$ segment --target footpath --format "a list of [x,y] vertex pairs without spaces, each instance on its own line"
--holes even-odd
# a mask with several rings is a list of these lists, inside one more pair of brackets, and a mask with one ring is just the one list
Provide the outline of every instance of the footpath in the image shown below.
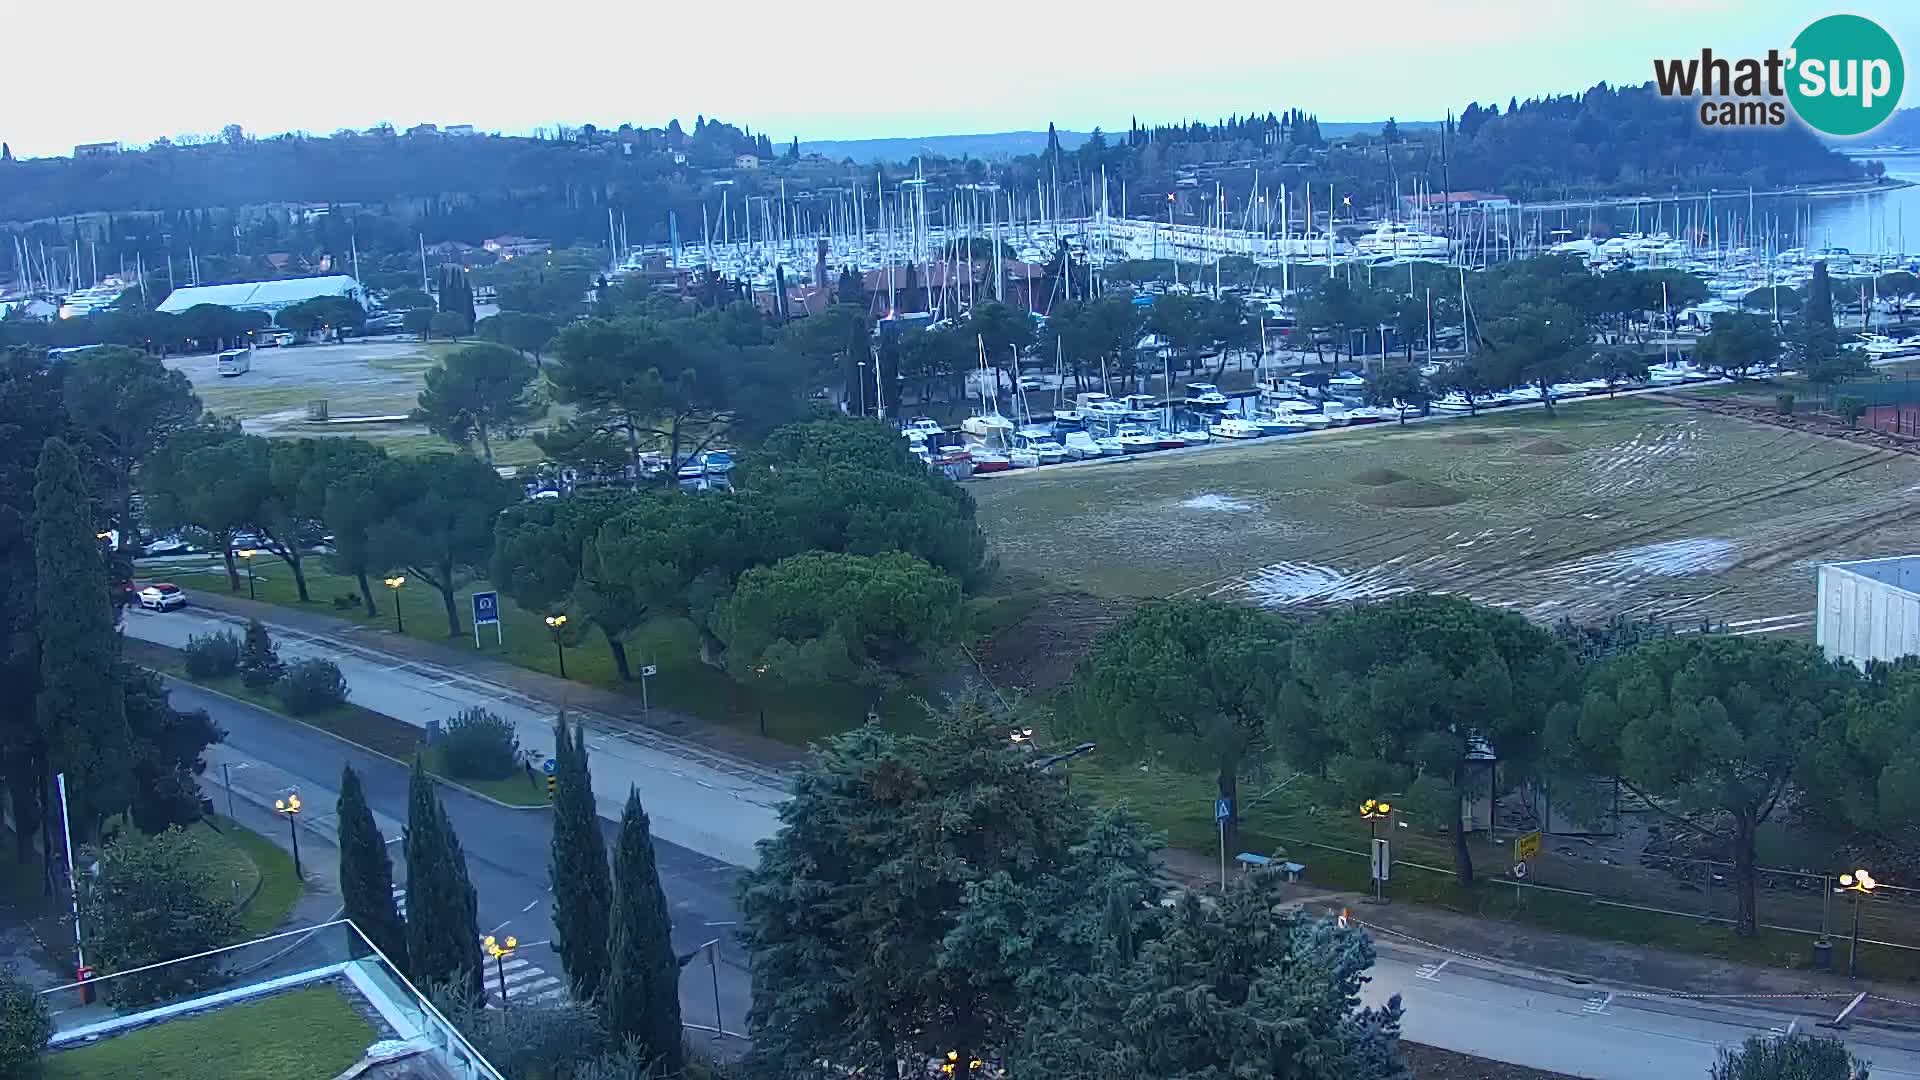
[[[793,769],[804,753],[785,744],[657,709],[647,713],[623,695],[515,667],[497,659],[351,624],[322,614],[214,595],[196,598],[201,610],[128,614],[127,634],[178,648],[191,635],[257,618],[268,626],[287,657],[324,656],[340,664],[355,702],[419,726],[470,705],[482,705],[517,722],[523,746],[550,752],[552,718],[561,709],[587,721],[595,787],[603,817],[617,818],[629,783],[641,785],[657,835],[741,868],[757,864],[753,841],[772,835]],[[1835,943],[1838,974],[1755,966],[1713,957],[1658,950],[1411,903],[1371,904],[1364,896],[1301,885],[1291,887],[1300,908],[1329,914],[1344,911],[1374,932],[1381,947],[1461,959],[1614,992],[1684,1000],[1712,1000],[1762,1009],[1775,1005],[1835,1014],[1864,991],[1850,1018],[1920,1031],[1920,988],[1844,976],[1844,943]],[[1168,848],[1162,858],[1169,877],[1198,891],[1218,887],[1218,865],[1212,853]],[[234,788],[270,794],[272,777],[233,775]],[[210,752],[210,780],[219,770],[217,748]],[[398,836],[398,822],[382,821],[382,832]]]
[[800,751],[758,736],[717,729],[663,710],[646,711],[622,695],[525,670],[489,657],[465,654],[456,646],[419,641],[313,613],[235,598],[195,595],[198,606],[164,613],[128,610],[124,630],[129,636],[178,649],[192,636],[223,630],[239,632],[250,617],[268,626],[284,659],[325,658],[339,665],[354,703],[423,729],[468,707],[481,706],[514,723],[520,746],[545,757],[553,754],[553,723],[560,710],[586,725],[595,792],[601,816],[618,820],[630,787],[638,787],[646,798],[655,834],[675,844],[743,868],[757,863],[756,841],[773,835]]

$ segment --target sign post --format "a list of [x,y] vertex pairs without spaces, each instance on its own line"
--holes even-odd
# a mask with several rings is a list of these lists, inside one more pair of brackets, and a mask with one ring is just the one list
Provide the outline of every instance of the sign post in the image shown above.
[[542,765],[542,769],[550,802],[554,800],[557,783],[557,761],[552,758],[547,758]]
[[648,698],[648,680],[657,674],[657,664],[645,664],[640,669],[643,704],[643,712],[650,713],[650,706]]
[[1516,837],[1513,843],[1515,863],[1525,863],[1538,857],[1542,849],[1543,833],[1537,830]]
[[499,606],[498,593],[494,591],[472,593],[472,618],[476,649],[481,648],[480,635],[480,626],[491,624],[496,628],[496,644],[503,645],[502,627],[499,615]]
[[1223,892],[1227,887],[1225,828],[1232,812],[1232,801],[1227,798],[1217,798],[1215,802],[1215,813],[1219,834],[1219,850],[1221,887]]

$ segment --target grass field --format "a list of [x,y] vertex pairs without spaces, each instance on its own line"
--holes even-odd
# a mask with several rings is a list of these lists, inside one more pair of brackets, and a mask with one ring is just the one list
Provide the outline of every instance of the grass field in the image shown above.
[[1307,609],[1419,589],[1458,592],[1542,618],[1596,619],[1616,613],[1735,623],[1735,629],[1807,630],[1813,604],[1813,565],[1819,561],[1912,551],[1920,544],[1919,459],[1639,399],[1569,405],[1552,421],[1538,410],[1400,427],[1381,425],[1315,437],[1008,475],[970,486],[1002,564],[1045,576],[1057,585],[1109,596],[1194,595],[1241,599],[1276,608]]
[[219,1076],[228,1080],[301,1080],[335,1076],[357,1062],[378,1033],[333,986],[312,986],[115,1036],[94,1044],[48,1055],[39,1074],[45,1080],[193,1080]]

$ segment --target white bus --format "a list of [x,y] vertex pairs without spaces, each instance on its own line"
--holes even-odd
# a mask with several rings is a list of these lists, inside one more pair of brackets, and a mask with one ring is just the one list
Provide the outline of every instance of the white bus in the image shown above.
[[252,350],[244,348],[224,351],[217,355],[217,371],[220,376],[227,377],[237,376],[250,372]]

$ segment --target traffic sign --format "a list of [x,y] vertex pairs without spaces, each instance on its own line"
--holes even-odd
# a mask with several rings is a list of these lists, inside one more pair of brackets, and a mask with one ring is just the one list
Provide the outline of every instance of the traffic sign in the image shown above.
[[1515,864],[1512,868],[1512,873],[1515,878],[1524,880],[1528,874],[1528,864],[1522,861]]
[[1217,822],[1223,822],[1231,818],[1231,799],[1219,798],[1215,802],[1215,817]]
[[557,764],[555,759],[549,758],[544,761],[542,768],[544,773],[548,775],[554,775],[557,771]]
[[657,665],[651,664],[641,666],[640,673],[643,677],[652,677],[657,675]]
[[1372,842],[1370,873],[1372,879],[1381,882],[1389,881],[1391,861],[1389,840],[1382,838],[1376,838]]
[[1514,856],[1516,862],[1524,863],[1539,856],[1542,848],[1543,834],[1538,830],[1518,836],[1514,841]]

